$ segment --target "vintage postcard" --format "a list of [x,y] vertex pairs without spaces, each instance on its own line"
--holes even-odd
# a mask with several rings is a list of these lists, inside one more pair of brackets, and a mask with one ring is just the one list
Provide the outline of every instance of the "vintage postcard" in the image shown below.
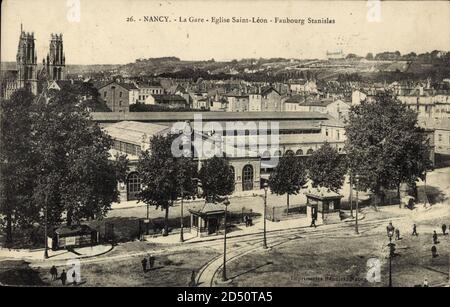
[[[107,0],[6,0],[1,3],[0,154],[0,285],[5,286],[74,287],[174,287],[173,302],[274,302],[279,287],[449,287],[450,268],[450,1],[343,1]],[[214,288],[228,289],[211,296]]]

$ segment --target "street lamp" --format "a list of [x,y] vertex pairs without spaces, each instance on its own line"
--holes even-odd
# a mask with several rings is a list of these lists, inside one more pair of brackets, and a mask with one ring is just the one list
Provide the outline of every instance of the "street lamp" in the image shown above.
[[395,245],[396,244],[392,243],[392,238],[394,234],[394,229],[395,229],[391,222],[390,222],[388,226],[387,227],[387,235],[389,239],[389,245],[388,243],[389,249],[389,287],[392,287],[392,259],[395,249]]
[[355,176],[356,184],[356,191],[355,208],[355,233],[358,234],[359,234],[358,225],[358,210],[359,212],[358,203],[358,198],[359,180],[359,175],[357,175]]
[[267,197],[268,185],[266,181],[263,185],[265,194],[264,195],[264,214],[263,218],[264,232],[263,242],[263,246],[266,250],[268,247],[267,248],[266,230],[266,220],[267,202]]
[[184,220],[183,210],[184,192],[183,186],[181,186],[181,209],[180,226],[180,242],[184,242],[184,231],[183,218]]
[[[48,190],[48,184],[45,188],[44,186],[45,195],[44,200],[45,204],[44,217],[44,242],[45,246],[44,253],[44,259],[48,259],[49,258],[48,253],[48,238],[47,240],[48,235],[48,231],[47,227],[48,221],[48,193],[47,188]],[[44,175],[45,170],[43,167],[41,170],[43,175]],[[46,182],[48,183],[48,178],[46,178]]]
[[226,270],[226,246],[227,228],[227,208],[230,203],[227,197],[223,203],[225,206],[224,226],[224,250],[223,255],[224,253],[223,259],[223,263],[222,280],[223,282],[227,281]]

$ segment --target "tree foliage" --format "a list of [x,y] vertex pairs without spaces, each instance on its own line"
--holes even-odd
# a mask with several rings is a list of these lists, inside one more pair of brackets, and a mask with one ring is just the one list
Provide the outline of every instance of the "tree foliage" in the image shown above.
[[202,196],[209,202],[220,202],[224,197],[233,193],[235,186],[234,174],[228,160],[224,157],[219,157],[215,156],[204,161],[199,172],[199,177],[202,189]]
[[297,194],[303,185],[305,185],[307,181],[307,177],[306,170],[304,164],[300,159],[300,158],[293,155],[286,155],[281,157],[278,164],[275,168],[271,174],[269,178],[269,186],[272,192],[278,195],[287,195],[287,205],[289,208],[289,196]]
[[342,157],[334,147],[333,149],[327,141],[323,146],[316,151],[309,157],[307,162],[308,176],[312,183],[313,187],[322,186],[330,189],[336,192],[343,187],[346,170],[346,167],[344,157]]
[[165,234],[168,234],[168,221],[169,207],[173,205],[174,201],[183,196],[184,198],[193,197],[196,192],[196,185],[193,179],[197,177],[197,164],[189,157],[174,157],[171,151],[172,142],[179,136],[173,133],[168,135],[156,135],[151,138],[150,143],[150,150],[143,152],[139,160],[137,170],[140,175],[143,187],[141,191],[138,195],[139,200],[158,209],[165,210]]
[[360,176],[359,182],[360,188],[369,189],[378,194],[385,188],[398,188],[401,182],[406,182],[413,185],[418,178],[423,179],[426,169],[430,167],[431,163],[429,159],[429,147],[427,137],[424,129],[417,127],[417,114],[395,99],[388,93],[382,93],[377,95],[375,102],[363,102],[357,106],[353,106],[349,115],[349,123],[346,129],[347,142],[346,151],[348,155],[349,167],[353,174]]
[[128,160],[123,158],[116,160],[110,159],[109,150],[113,142],[77,103],[77,96],[63,90],[50,92],[48,97],[34,98],[27,90],[17,90],[9,100],[2,101],[1,161],[2,189],[2,212],[6,218],[7,230],[12,228],[7,224],[12,224],[20,230],[36,223],[44,225],[44,210],[48,207],[48,225],[56,226],[65,221],[69,224],[86,219],[103,217],[110,208],[112,202],[118,201],[117,182]]

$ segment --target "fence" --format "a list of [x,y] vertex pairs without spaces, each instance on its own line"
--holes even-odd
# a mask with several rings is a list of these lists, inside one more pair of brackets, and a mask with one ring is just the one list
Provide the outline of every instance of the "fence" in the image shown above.
[[307,206],[305,205],[294,205],[289,207],[289,211],[286,207],[268,207],[267,210],[266,215],[266,219],[273,221],[279,221],[284,220],[290,218],[297,218],[302,217],[298,215],[306,215]]

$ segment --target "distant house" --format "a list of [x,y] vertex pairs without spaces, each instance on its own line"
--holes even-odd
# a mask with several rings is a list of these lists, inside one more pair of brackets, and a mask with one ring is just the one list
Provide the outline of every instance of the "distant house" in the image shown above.
[[278,112],[282,111],[282,96],[277,90],[272,87],[269,87],[261,90],[260,89],[260,93],[254,94],[249,94],[249,111],[253,111],[258,112],[258,111],[269,112]]
[[347,120],[350,110],[350,105],[347,103],[339,99],[338,99],[327,105],[326,110],[327,114],[331,115],[331,116],[340,121]]
[[140,84],[136,84],[138,88],[139,89],[137,102],[142,103],[146,103],[146,101],[149,95],[160,95],[164,94],[164,90],[162,86],[160,84],[156,83],[150,83],[152,84],[146,83],[138,83]]
[[112,81],[98,87],[99,94],[101,99],[106,102],[106,104],[112,112],[129,112],[129,105],[136,103],[138,98],[139,90],[133,83],[120,83]]
[[230,112],[247,112],[249,109],[249,95],[233,94],[227,94],[226,97],[228,104],[227,111]]
[[314,97],[301,95],[295,95],[286,99],[283,103],[284,107],[284,111],[290,111],[311,112],[328,113],[327,110],[328,105],[334,101],[331,99],[318,99]]
[[160,95],[149,95],[149,96],[146,101],[146,104],[154,105],[158,105],[170,108],[189,108],[189,106],[185,99],[181,96],[179,95],[167,94],[164,94]]

